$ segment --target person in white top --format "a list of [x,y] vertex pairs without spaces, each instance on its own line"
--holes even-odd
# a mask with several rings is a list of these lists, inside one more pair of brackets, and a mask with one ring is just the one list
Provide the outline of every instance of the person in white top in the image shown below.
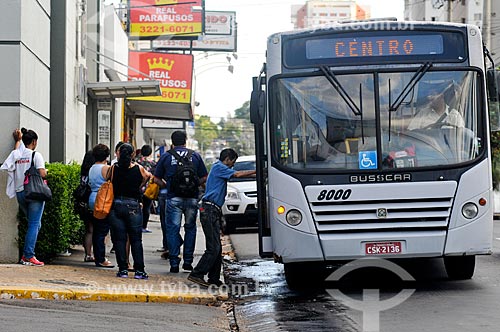
[[429,107],[421,110],[416,115],[410,122],[408,128],[409,130],[430,128],[435,125],[440,127],[445,126],[452,126],[462,128],[466,125],[461,114],[453,107],[457,102],[459,92],[458,87],[455,83],[451,83],[443,91],[439,91],[429,96]]
[[[9,181],[7,190],[9,197],[13,197],[11,192],[13,188],[20,208],[27,218],[28,224],[24,243],[23,254],[20,263],[24,265],[39,266],[45,265],[36,259],[34,251],[38,235],[41,225],[41,220],[45,205],[45,201],[26,200],[24,194],[24,185],[25,173],[31,166],[33,151],[37,148],[38,135],[33,130],[23,129],[14,131],[15,148],[1,167],[9,172],[9,178],[13,178],[13,181]],[[47,173],[43,156],[39,153],[35,153],[33,162],[42,177],[46,177]]]

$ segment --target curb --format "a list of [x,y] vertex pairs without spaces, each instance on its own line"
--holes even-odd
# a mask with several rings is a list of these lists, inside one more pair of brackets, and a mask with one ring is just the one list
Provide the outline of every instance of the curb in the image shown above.
[[121,293],[97,290],[95,291],[84,291],[68,289],[62,290],[51,290],[44,288],[10,287],[2,287],[0,290],[0,299],[35,299],[58,300],[72,300],[95,301],[124,302],[140,302],[163,303],[207,304],[214,303],[218,301],[224,301],[228,299],[228,292],[221,292],[217,295],[208,293],[206,294],[189,294],[177,292],[169,293],[139,292]]

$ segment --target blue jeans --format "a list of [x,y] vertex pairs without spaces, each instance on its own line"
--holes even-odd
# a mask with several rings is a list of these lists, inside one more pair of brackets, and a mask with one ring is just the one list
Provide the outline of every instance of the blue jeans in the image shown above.
[[192,264],[196,238],[196,219],[198,211],[197,198],[186,198],[174,197],[167,200],[166,218],[170,265],[173,267],[179,266],[180,260],[179,256],[181,243],[179,234],[181,225],[182,216],[184,215],[184,229],[185,233],[184,242],[183,259],[185,264]]
[[220,222],[222,215],[219,209],[210,205],[202,204],[200,220],[205,236],[206,244],[206,249],[197,265],[191,273],[192,275],[203,279],[205,274],[208,274],[208,281],[218,281],[220,278],[222,263],[222,248],[220,236]]
[[97,219],[92,217],[93,228],[92,239],[93,248],[95,261],[96,266],[106,261],[105,253],[106,247],[105,243],[105,239],[110,229],[110,225],[109,218],[101,219]]
[[142,210],[138,201],[133,199],[115,199],[110,213],[108,217],[111,228],[111,236],[114,248],[119,271],[127,270],[128,267],[126,250],[127,234],[130,241],[131,251],[134,262],[134,269],[137,271],[144,271],[144,258],[142,240]]
[[166,250],[168,250],[168,244],[166,218],[166,195],[162,195],[161,192],[158,198],[159,209],[160,215],[160,221],[162,232],[162,247]]
[[43,214],[45,202],[41,201],[26,200],[24,191],[16,193],[18,203],[21,210],[27,218],[27,229],[25,237],[25,241],[23,251],[23,256],[27,259],[34,257],[35,255],[34,251],[39,231],[41,227],[41,219]]

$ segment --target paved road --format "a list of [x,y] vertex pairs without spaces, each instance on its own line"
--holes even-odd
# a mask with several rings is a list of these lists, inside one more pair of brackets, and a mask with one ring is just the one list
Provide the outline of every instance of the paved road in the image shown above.
[[[372,321],[364,326],[362,311],[355,310],[338,299],[332,297],[329,289],[320,288],[313,291],[295,292],[289,291],[284,280],[282,266],[257,257],[257,235],[253,233],[230,235],[240,262],[232,266],[230,273],[234,280],[253,281],[258,283],[258,287],[251,289],[237,297],[239,301],[236,310],[240,331],[363,331],[374,330],[394,332],[412,331],[468,332],[472,331],[489,332],[500,332],[500,243],[500,221],[495,221],[494,234],[494,254],[490,256],[482,256],[477,258],[476,271],[473,280],[459,281],[447,280],[442,260],[438,259],[429,259],[409,262],[402,265],[417,279],[417,283],[405,284],[405,288],[412,288],[416,291],[405,301],[399,305],[381,312],[378,326]],[[384,288],[380,291],[380,300],[392,299],[400,290],[399,286],[382,283]],[[363,289],[361,281],[361,287],[355,283],[353,288],[345,292],[350,297],[360,300]],[[378,278],[379,282],[385,276],[372,271],[360,278]]]

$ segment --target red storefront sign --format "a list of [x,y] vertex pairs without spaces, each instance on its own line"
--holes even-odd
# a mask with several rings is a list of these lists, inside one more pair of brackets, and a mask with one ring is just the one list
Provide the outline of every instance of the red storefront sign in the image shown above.
[[[162,102],[181,103],[189,104],[191,101],[192,85],[193,67],[193,56],[188,54],[157,53],[155,52],[139,52],[129,51],[129,66],[141,72],[150,76],[150,78],[160,81],[162,96],[134,98],[132,99]],[[134,71],[129,69],[128,75],[134,79],[144,80],[149,79]]]

